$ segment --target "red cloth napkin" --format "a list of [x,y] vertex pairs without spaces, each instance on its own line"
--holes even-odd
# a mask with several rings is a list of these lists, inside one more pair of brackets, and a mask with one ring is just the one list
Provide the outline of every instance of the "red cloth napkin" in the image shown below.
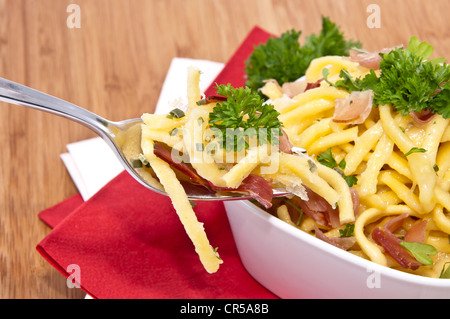
[[[245,269],[240,260],[223,204],[219,202],[198,202],[194,209],[200,222],[203,222],[212,247],[218,247],[218,251],[224,262],[217,273],[209,274],[205,271],[168,197],[157,194],[147,189],[137,182],[124,171],[115,178],[85,203],[78,194],[40,213],[39,217],[53,229],[37,246],[39,253],[60,272],[67,277],[79,278],[79,284],[84,291],[94,298],[110,299],[115,298],[162,298],[184,299],[195,298],[251,298],[265,299],[277,297],[253,279]],[[256,26],[249,34],[214,82],[218,84],[231,82],[233,86],[239,86],[244,84],[244,62],[257,44],[266,41],[271,35]],[[206,94],[213,94],[213,84]]]

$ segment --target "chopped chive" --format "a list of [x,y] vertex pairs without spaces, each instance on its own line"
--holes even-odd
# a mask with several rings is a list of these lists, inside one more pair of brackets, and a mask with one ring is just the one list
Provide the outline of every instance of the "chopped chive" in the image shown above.
[[414,147],[412,148],[406,153],[402,155],[402,157],[406,157],[411,154],[414,153],[421,153],[426,152],[426,149],[422,148]]
[[139,154],[139,160],[141,161],[142,165],[147,166],[145,167],[150,167],[150,164],[143,154]]
[[317,165],[312,160],[308,159],[309,170],[312,172],[315,172],[317,169]]
[[178,128],[175,128],[171,130],[169,134],[171,135],[169,136],[175,136],[178,132]]
[[202,143],[196,143],[196,150],[199,151],[203,151],[204,149],[204,144]]
[[202,99],[198,101],[195,103],[199,106],[207,104],[206,103],[206,99]]
[[169,112],[170,113],[166,116],[171,119],[173,118],[177,119],[181,118],[185,116],[185,112],[182,110],[178,108],[176,108]]
[[302,209],[288,199],[286,198],[285,197],[284,202],[288,204],[292,207],[299,212],[299,218],[297,219],[296,226],[300,226],[301,222],[303,218],[304,213]]
[[207,146],[207,154],[210,155],[215,155],[216,151],[216,148],[214,147],[208,148]]
[[222,261],[222,260],[218,254],[218,247],[215,247],[217,248],[213,248],[215,249],[213,250],[216,255],[217,258]]
[[142,168],[143,166],[143,164],[141,160],[139,159],[135,159],[131,161],[131,164],[133,168]]

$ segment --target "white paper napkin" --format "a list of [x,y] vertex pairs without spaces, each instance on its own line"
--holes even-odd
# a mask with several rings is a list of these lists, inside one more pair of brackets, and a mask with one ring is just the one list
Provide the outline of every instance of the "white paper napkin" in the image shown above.
[[[67,147],[68,153],[61,154],[61,158],[83,199],[86,201],[106,184],[116,176],[123,171],[123,167],[107,144],[99,137],[68,144]],[[206,60],[182,58],[174,58],[171,62],[169,69],[162,87],[161,93],[156,106],[155,113],[168,113],[175,105],[187,103],[186,93],[187,91],[187,69],[191,66],[197,66],[202,73],[200,79],[200,90],[204,92],[223,68],[225,64]]]
[[169,113],[175,104],[187,104],[187,99],[186,95],[187,89],[187,69],[191,66],[196,66],[201,71],[200,82],[199,86],[201,91],[205,91],[223,68],[224,64],[207,60],[203,60],[183,58],[174,58],[172,61],[167,74],[156,106],[155,113]]

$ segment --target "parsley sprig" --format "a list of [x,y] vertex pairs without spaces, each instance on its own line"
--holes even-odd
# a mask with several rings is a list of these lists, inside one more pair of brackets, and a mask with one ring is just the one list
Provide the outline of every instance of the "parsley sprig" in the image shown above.
[[437,254],[437,250],[434,246],[427,244],[416,242],[410,242],[402,241],[398,244],[408,250],[416,259],[418,261],[425,265],[431,265],[433,264],[433,260],[431,259],[430,255],[435,255]]
[[256,137],[259,145],[270,143],[277,146],[279,142],[278,136],[281,135],[280,129],[283,124],[278,120],[279,112],[275,110],[273,105],[265,103],[259,94],[248,87],[233,88],[230,84],[217,86],[217,94],[226,98],[226,101],[218,102],[210,114],[209,123],[212,130],[216,131],[215,135],[218,140],[227,151],[239,151],[250,146],[248,142],[250,138]]
[[261,44],[256,47],[246,62],[246,66],[245,70],[248,77],[246,84],[249,87],[256,90],[264,85],[264,80],[270,79],[274,79],[281,85],[286,82],[294,81],[304,75],[311,61],[316,58],[327,55],[348,55],[351,48],[357,48],[361,47],[361,43],[357,41],[345,40],[344,35],[340,30],[340,28],[327,17],[322,17],[322,29],[318,35],[314,34],[306,37],[304,45],[300,45],[299,40],[302,31],[291,30],[284,33],[279,37],[270,38],[265,44]]
[[447,265],[450,264],[450,262],[445,262],[443,266],[439,277],[440,278],[450,279],[450,266]]
[[353,224],[346,224],[344,229],[339,229],[340,236],[341,238],[346,237],[350,237],[354,236],[354,229],[355,225]]
[[326,152],[324,152],[320,153],[317,157],[318,162],[325,166],[326,166],[335,170],[339,173],[341,174],[341,175],[347,183],[349,187],[351,187],[356,184],[357,184],[357,180],[356,176],[352,175],[350,176],[346,176],[343,171],[345,169],[346,165],[345,159],[343,159],[338,163],[335,159],[331,151],[331,148],[328,148]]
[[425,110],[439,114],[446,118],[450,118],[450,66],[444,62],[444,58],[429,59],[433,52],[433,47],[425,42],[419,42],[418,37],[412,37],[409,42],[407,48],[397,48],[386,54],[380,54],[382,58],[380,65],[381,72],[379,78],[373,70],[363,78],[352,79],[349,73],[345,70],[340,71],[340,79],[334,83],[327,81],[328,69],[323,71],[324,79],[333,86],[345,89],[350,92],[371,89],[374,93],[374,105],[387,104],[392,104],[396,111],[406,115],[413,111],[420,113]]

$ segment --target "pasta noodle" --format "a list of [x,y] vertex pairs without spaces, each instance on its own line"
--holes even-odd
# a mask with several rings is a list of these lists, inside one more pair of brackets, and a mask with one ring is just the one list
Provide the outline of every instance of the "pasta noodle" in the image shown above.
[[154,155],[153,148],[153,141],[143,134],[142,141],[142,149],[151,166],[167,192],[171,199],[173,204],[188,235],[191,238],[197,252],[206,270],[210,273],[216,272],[222,261],[218,257],[209,242],[204,231],[202,224],[198,222],[194,212],[181,184],[178,180],[174,172],[166,162]]

